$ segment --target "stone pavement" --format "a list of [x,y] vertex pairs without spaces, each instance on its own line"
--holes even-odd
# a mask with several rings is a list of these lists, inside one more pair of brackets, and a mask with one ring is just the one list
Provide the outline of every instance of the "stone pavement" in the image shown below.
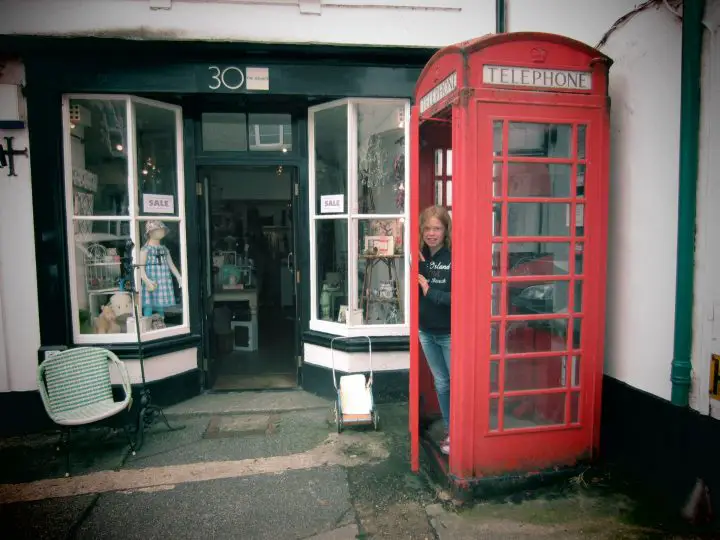
[[644,527],[633,522],[634,501],[614,492],[603,492],[583,480],[534,498],[514,498],[457,509],[424,474],[414,475],[408,469],[407,404],[381,406],[381,431],[353,428],[337,434],[332,423],[331,402],[299,391],[206,394],[165,410],[173,424],[184,424],[184,429],[169,432],[162,423],[153,426],[142,449],[134,456],[129,455],[123,434],[104,428],[86,429],[74,436],[72,476],[64,479],[63,459],[55,453],[56,433],[0,439],[0,521],[4,538],[123,538],[165,538],[190,539],[201,538],[349,540],[359,538],[421,539],[510,538],[668,538],[661,520]]

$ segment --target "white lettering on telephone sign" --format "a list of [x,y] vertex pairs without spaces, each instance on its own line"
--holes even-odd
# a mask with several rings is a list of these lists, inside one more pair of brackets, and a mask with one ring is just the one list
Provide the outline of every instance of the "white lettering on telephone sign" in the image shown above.
[[170,195],[150,194],[143,194],[143,213],[170,214],[174,214],[174,196]]
[[592,73],[583,71],[546,69],[540,68],[493,65],[483,65],[483,83],[501,86],[514,86],[587,91],[592,90]]
[[321,214],[336,213],[344,213],[344,194],[334,194],[332,195],[321,195]]
[[426,94],[421,98],[419,106],[420,113],[422,114],[448,96],[457,89],[457,73],[453,72],[449,76],[434,87]]

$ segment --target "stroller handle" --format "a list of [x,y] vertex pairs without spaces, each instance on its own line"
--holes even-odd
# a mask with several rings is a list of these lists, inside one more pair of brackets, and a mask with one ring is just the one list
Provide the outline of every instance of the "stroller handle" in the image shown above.
[[333,382],[335,390],[338,390],[337,382],[335,373],[334,350],[334,344],[336,340],[350,340],[359,338],[362,339],[366,339],[368,343],[369,363],[369,384],[372,384],[373,380],[372,353],[372,344],[370,336],[336,336],[331,339],[330,347],[331,351],[331,362]]

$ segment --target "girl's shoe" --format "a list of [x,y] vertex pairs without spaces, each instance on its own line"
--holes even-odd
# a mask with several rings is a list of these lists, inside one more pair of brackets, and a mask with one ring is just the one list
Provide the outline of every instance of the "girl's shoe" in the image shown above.
[[450,449],[450,439],[448,435],[441,443],[440,447],[441,453],[446,454],[444,455],[449,455]]

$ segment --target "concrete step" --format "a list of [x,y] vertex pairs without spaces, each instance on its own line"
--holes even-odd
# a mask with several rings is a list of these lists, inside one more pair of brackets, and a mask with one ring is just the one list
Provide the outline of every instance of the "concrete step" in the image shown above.
[[277,413],[315,409],[333,408],[333,401],[301,390],[273,391],[251,391],[212,393],[203,394],[164,409],[165,414],[170,418],[209,415],[229,415],[267,413]]

